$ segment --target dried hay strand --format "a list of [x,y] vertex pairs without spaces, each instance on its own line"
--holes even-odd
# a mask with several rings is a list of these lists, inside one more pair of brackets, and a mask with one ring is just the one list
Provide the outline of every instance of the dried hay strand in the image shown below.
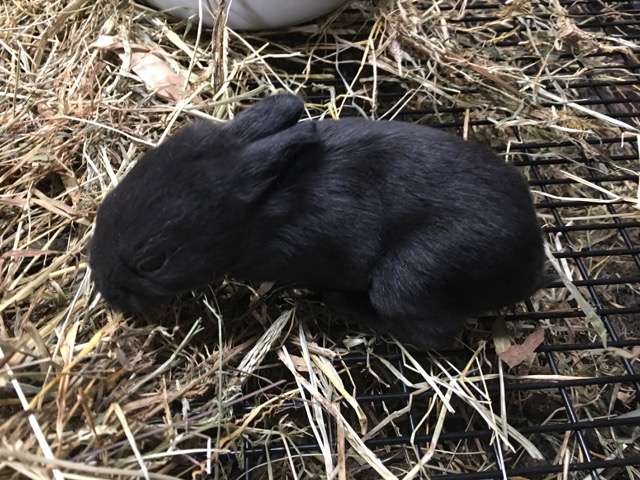
[[[280,90],[306,93],[309,119],[355,114],[378,118],[401,118],[405,111],[424,112],[419,121],[441,124],[463,117],[464,135],[506,148],[512,160],[520,155],[509,150],[516,142],[556,142],[565,146],[535,155],[597,158],[599,168],[638,175],[638,162],[608,163],[608,153],[632,154],[639,128],[582,103],[570,83],[585,77],[608,79],[618,72],[597,69],[601,60],[589,54],[604,51],[635,57],[639,47],[621,38],[583,31],[560,4],[493,3],[495,15],[472,26],[461,22],[467,3],[409,1],[357,2],[314,23],[279,32],[243,34],[226,29],[221,15],[213,32],[186,22],[178,22],[131,1],[18,1],[4,4],[0,24],[0,166],[0,478],[7,479],[199,478],[207,472],[216,478],[235,478],[249,450],[262,452],[254,478],[402,478],[490,469],[494,460],[475,440],[455,442],[440,439],[452,424],[482,425],[495,452],[524,464],[554,454],[554,462],[580,460],[579,445],[565,437],[536,442],[518,433],[513,423],[526,421],[507,413],[509,398],[503,382],[555,381],[621,373],[616,350],[601,348],[566,356],[564,374],[550,372],[543,356],[534,354],[508,372],[492,351],[493,336],[480,323],[470,325],[461,346],[467,357],[447,357],[439,353],[417,354],[399,343],[347,327],[301,293],[226,279],[177,300],[170,308],[141,317],[126,318],[110,311],[96,294],[88,277],[85,253],[98,204],[144,151],[193,118],[230,119],[239,106]],[[575,224],[613,215],[605,206],[614,199],[618,217],[638,219],[638,182],[617,183],[607,191],[589,181],[590,168],[578,163],[566,173],[551,165],[545,174],[570,180],[539,196],[580,199],[585,205],[571,211]],[[541,323],[556,341],[597,341],[595,328],[578,319],[563,324]],[[575,389],[581,416],[606,416],[598,387]],[[564,288],[541,292],[532,302],[537,311],[567,308],[571,299]],[[496,342],[521,343],[536,327],[525,320],[501,329]],[[563,422],[559,401],[549,393],[540,422]],[[409,434],[412,446],[376,447],[377,439]],[[615,437],[599,438],[604,453],[635,448]],[[608,152],[589,140],[615,136],[623,132],[625,141]],[[585,236],[580,247],[615,244],[612,238]],[[397,396],[374,408],[367,397],[393,391]],[[558,263],[568,281],[582,278],[574,265]],[[168,88],[154,77],[155,69],[175,72]],[[518,399],[524,405],[539,404],[541,392]],[[550,236],[551,250],[564,251],[563,238]],[[605,262],[588,266],[594,272],[613,267]],[[301,447],[311,440],[319,446],[315,452]],[[414,428],[406,433],[410,410]],[[500,396],[499,411],[491,399]]]

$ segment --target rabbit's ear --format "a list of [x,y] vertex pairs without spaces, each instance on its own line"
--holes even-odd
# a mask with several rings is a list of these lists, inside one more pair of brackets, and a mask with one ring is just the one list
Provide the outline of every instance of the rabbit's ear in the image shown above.
[[300,97],[290,94],[278,94],[266,98],[253,106],[237,115],[234,119],[226,124],[223,128],[246,141],[256,141],[282,131],[291,127],[297,123],[301,117],[304,110],[304,102]]
[[314,156],[313,150],[320,147],[320,140],[315,122],[305,121],[285,130],[252,143],[243,149],[242,159],[237,166],[241,170],[240,175],[243,180],[243,188],[236,192],[241,201],[249,203],[260,200],[267,191],[276,184],[278,178],[284,176],[287,172],[289,167],[299,158],[304,155]]

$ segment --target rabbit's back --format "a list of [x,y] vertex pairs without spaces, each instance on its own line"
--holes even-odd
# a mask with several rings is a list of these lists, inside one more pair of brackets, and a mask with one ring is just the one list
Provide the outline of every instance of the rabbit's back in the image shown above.
[[[316,122],[321,143],[312,150],[305,151],[279,181],[277,189],[257,211],[253,231],[265,230],[260,239],[270,238],[271,253],[257,259],[246,253],[246,268],[239,264],[238,273],[240,277],[252,273],[264,278],[275,275],[282,281],[341,290],[362,290],[368,288],[377,264],[398,249],[410,250],[420,268],[439,278],[442,296],[466,287],[476,303],[482,303],[490,290],[494,299],[496,290],[503,290],[508,301],[529,294],[541,272],[542,242],[527,184],[514,167],[506,164],[489,149],[437,130],[400,122],[375,122],[361,119]],[[514,290],[513,276],[522,278],[522,287]],[[250,245],[246,251],[264,251],[264,242],[259,250]],[[486,284],[489,276],[493,285]]]

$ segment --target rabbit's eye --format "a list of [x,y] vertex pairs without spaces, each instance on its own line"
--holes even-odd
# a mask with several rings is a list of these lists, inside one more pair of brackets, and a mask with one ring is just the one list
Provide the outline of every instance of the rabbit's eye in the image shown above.
[[147,257],[138,262],[137,268],[140,273],[152,273],[162,268],[166,261],[167,257],[164,253]]

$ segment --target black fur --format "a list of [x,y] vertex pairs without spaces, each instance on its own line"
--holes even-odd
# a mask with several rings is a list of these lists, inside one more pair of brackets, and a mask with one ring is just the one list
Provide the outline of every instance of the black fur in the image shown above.
[[361,323],[424,348],[451,342],[464,317],[511,304],[530,296],[543,280],[543,243],[527,184],[515,168],[502,161],[489,149],[440,131],[407,123],[348,119],[298,123],[305,105],[294,95],[275,95],[260,102],[223,126],[201,123],[188,126],[145,154],[100,206],[90,250],[90,263],[96,285],[110,305],[134,312],[165,302],[176,294],[203,285],[224,274],[257,281],[272,280],[321,290],[324,301],[337,310],[356,317]]

